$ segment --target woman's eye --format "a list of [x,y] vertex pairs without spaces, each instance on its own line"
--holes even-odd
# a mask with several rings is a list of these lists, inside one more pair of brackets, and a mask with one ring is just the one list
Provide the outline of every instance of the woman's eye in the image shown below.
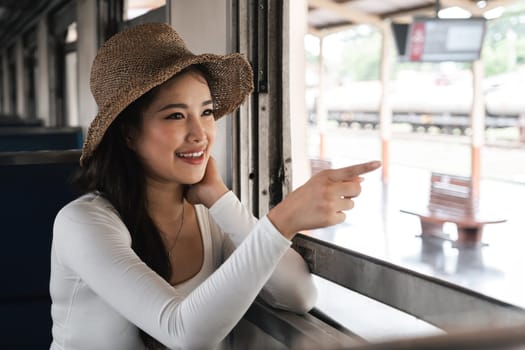
[[175,113],[168,115],[165,119],[175,120],[179,120],[184,118],[184,115],[181,113]]
[[206,109],[202,114],[202,116],[213,116],[214,112],[213,114],[213,109]]

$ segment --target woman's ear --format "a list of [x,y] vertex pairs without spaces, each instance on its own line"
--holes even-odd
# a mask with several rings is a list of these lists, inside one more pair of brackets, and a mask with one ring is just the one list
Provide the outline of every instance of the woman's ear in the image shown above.
[[130,135],[126,136],[126,144],[131,150],[135,150],[133,139]]
[[122,134],[126,143],[127,147],[134,151],[135,151],[136,147],[135,144],[136,132],[135,128],[129,127],[124,127],[122,130]]

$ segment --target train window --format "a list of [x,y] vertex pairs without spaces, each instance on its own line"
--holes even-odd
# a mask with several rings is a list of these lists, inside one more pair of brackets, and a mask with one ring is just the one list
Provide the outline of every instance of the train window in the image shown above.
[[77,41],[78,34],[77,31],[77,24],[75,21],[68,26],[65,39],[65,43],[72,43]]
[[[337,29],[311,30],[316,36],[305,37],[306,59],[306,95],[309,129],[307,156],[322,160],[311,163],[312,172],[329,167],[338,167],[382,157],[388,167],[381,182],[380,171],[366,176],[361,196],[343,224],[326,229],[310,232],[312,236],[423,273],[482,294],[520,306],[523,299],[513,298],[511,293],[492,294],[489,286],[509,283],[507,290],[520,289],[522,278],[514,278],[513,261],[522,254],[516,243],[522,241],[523,214],[509,199],[524,191],[523,147],[525,124],[519,124],[519,115],[525,111],[522,97],[525,70],[524,61],[516,49],[525,41],[524,32],[516,26],[524,17],[525,5],[509,7],[507,16],[489,22],[481,60],[472,63],[458,62],[418,63],[395,61],[394,52],[383,54],[392,46],[381,32],[359,25],[340,27],[345,31],[335,34]],[[462,233],[454,223],[448,222],[440,228],[442,236],[419,236],[426,228],[402,213],[401,208],[431,206],[429,186],[431,171],[462,175],[478,180],[478,184],[471,185],[479,196],[479,212],[500,215],[509,221],[486,227],[481,241],[463,243],[460,238]],[[337,288],[317,279],[320,293],[318,308],[356,332],[362,326],[367,333],[378,323],[367,325],[366,313],[349,305],[345,311],[338,312],[354,296],[347,292],[335,295]],[[407,329],[415,329],[396,320],[385,324],[400,326],[392,335],[413,336],[403,332]],[[472,317],[468,311],[460,310],[460,327],[469,324],[462,318]],[[398,295],[390,280],[382,276],[376,281],[388,281],[388,288]],[[368,311],[376,319],[387,320],[374,311]],[[388,332],[377,328],[377,334],[382,337]],[[435,302],[438,306],[450,305],[450,299],[445,303]],[[420,301],[416,298],[408,298],[413,305]],[[483,102],[472,109],[474,101]],[[359,300],[356,305],[363,306],[366,302]],[[499,327],[505,324],[503,320],[497,320]],[[483,146],[483,160],[478,152]],[[320,99],[317,94],[319,90],[324,91]],[[456,326],[451,332],[463,330]],[[358,315],[355,321],[348,316]],[[508,52],[502,43],[511,48]]]
[[24,78],[25,112],[25,117],[31,118],[31,119],[36,117],[36,105],[35,82],[37,61],[36,52],[36,29],[33,28],[26,33],[23,38],[24,42]]
[[137,17],[141,16],[152,10],[159,8],[166,5],[166,0],[124,0],[124,20],[130,20]]
[[8,101],[7,100],[7,95],[9,91],[8,80],[7,80],[9,75],[7,69],[6,62],[3,57],[0,63],[0,108],[1,114],[2,116],[6,116],[9,114],[7,108]]
[[3,100],[4,92],[4,74],[3,65],[1,61],[0,62],[0,115],[5,115],[4,110],[4,98]]
[[78,97],[77,55],[76,47],[74,44],[77,40],[77,23],[74,22],[68,25],[65,37],[65,45],[70,48],[65,50],[64,65],[65,105],[67,124],[69,126],[79,126]]
[[77,16],[77,3],[73,1],[66,3],[61,7],[50,13],[50,34],[51,38],[50,55],[50,75],[51,109],[50,114],[51,124],[55,126],[68,126],[72,117],[68,115],[69,111],[71,92],[77,93],[78,86],[68,90],[68,81],[71,81],[71,76],[76,75],[76,71],[71,66],[71,59],[66,59],[77,51],[77,41],[75,37]]
[[369,25],[360,25],[352,28],[321,37],[310,35],[305,36],[306,62],[306,95],[309,127],[309,142],[308,157],[315,160],[312,171],[331,166],[337,167],[352,162],[381,157],[374,135],[370,140],[364,140],[368,147],[356,147],[350,143],[358,138],[351,133],[358,128],[362,128],[367,134],[378,127],[378,114],[381,91],[380,75],[381,39],[380,31]]
[[65,91],[66,95],[65,102],[66,106],[67,126],[79,126],[78,98],[77,79],[77,54],[76,50],[71,52],[66,53],[65,58],[65,83]]
[[7,75],[8,74],[9,93],[8,112],[13,115],[16,115],[16,101],[17,97],[16,94],[16,78],[15,55],[15,50],[14,46],[10,46],[7,51],[8,67]]

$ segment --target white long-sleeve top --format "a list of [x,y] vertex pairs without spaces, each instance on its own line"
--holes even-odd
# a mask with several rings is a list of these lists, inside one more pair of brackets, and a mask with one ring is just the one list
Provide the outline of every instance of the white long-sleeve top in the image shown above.
[[262,297],[272,305],[297,312],[305,312],[314,306],[316,290],[306,264],[298,254],[290,248],[290,241],[280,234],[266,216],[257,221],[232,193],[228,191],[209,210],[200,205],[195,206],[204,249],[204,259],[201,269],[193,278],[173,287],[146,265],[131,248],[131,236],[115,209],[105,198],[95,193],[85,195],[65,206],[58,214],[55,220],[52,246],[50,290],[52,300],[53,338],[51,350],[85,350],[100,349],[123,350],[144,349],[137,326],[171,349],[206,349],[215,347],[234,327],[260,292]]

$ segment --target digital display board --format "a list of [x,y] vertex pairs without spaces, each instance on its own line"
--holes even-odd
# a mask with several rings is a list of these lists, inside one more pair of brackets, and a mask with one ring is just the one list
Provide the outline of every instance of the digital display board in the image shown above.
[[468,61],[478,60],[480,56],[486,28],[486,20],[482,18],[456,19],[422,18],[417,18],[409,25],[393,25],[393,30],[396,43],[401,60],[416,62]]

